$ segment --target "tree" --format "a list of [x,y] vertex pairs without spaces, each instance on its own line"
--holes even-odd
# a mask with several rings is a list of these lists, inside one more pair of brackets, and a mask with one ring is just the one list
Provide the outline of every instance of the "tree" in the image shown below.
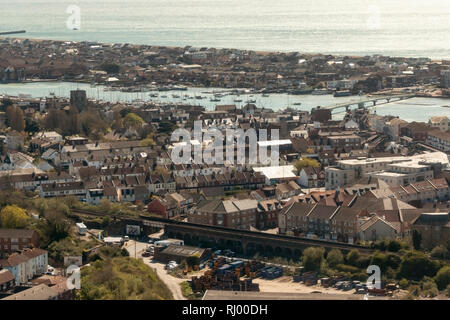
[[421,252],[415,251],[411,251],[404,255],[400,264],[398,275],[405,278],[409,280],[414,280],[419,281],[425,276],[433,277],[439,269],[439,262],[431,260],[428,256]]
[[320,163],[317,160],[309,158],[302,158],[298,160],[297,160],[295,164],[294,165],[299,172],[304,168],[309,167],[320,167]]
[[450,257],[449,253],[445,245],[440,245],[438,246],[437,246],[432,250],[431,255],[434,258],[442,259],[446,259],[449,257]]
[[140,117],[137,115],[133,113],[128,113],[123,120],[123,125],[124,123],[125,128],[130,129],[130,128],[135,129],[137,129],[141,127],[144,122],[144,120]]
[[416,230],[413,230],[412,236],[413,246],[415,250],[420,250],[421,246],[422,236],[420,232]]
[[343,255],[341,251],[337,249],[332,249],[328,254],[326,259],[330,267],[334,267],[339,264],[342,264],[344,260],[344,259]]
[[154,174],[161,175],[166,175],[170,174],[170,172],[167,168],[159,166],[154,169]]
[[167,134],[172,132],[173,131],[179,127],[175,124],[171,122],[165,121],[164,121],[159,124],[158,133],[167,133]]
[[357,262],[360,257],[359,251],[355,249],[352,249],[346,256],[346,260],[347,264],[354,266],[358,265],[357,264]]
[[382,271],[385,271],[387,267],[387,257],[384,253],[380,252],[376,252],[372,257],[371,263],[369,264],[379,266]]
[[110,73],[115,74],[119,73],[120,69],[120,66],[116,64],[110,63],[105,63],[101,65],[101,69],[106,72],[112,74]]
[[303,260],[304,270],[307,271],[318,271],[320,268],[323,260],[325,249],[320,247],[318,248],[312,247],[308,247],[310,248],[305,249],[303,253]]
[[30,218],[27,214],[25,210],[21,208],[16,205],[8,205],[1,210],[0,215],[1,224],[2,228],[12,228],[10,229],[24,228],[26,227]]
[[449,284],[450,286],[450,266],[443,266],[437,273],[435,279],[435,281],[439,289],[440,290],[444,290]]
[[10,127],[14,130],[18,131],[19,132],[23,132],[25,128],[25,121],[24,117],[23,112],[19,107],[11,106],[9,106],[6,111],[7,122]]
[[144,147],[155,146],[156,144],[154,140],[150,137],[148,137],[146,138],[142,140],[141,139],[140,146]]
[[79,113],[78,108],[71,106],[69,110],[69,128],[67,128],[67,135],[70,135],[77,134],[80,132],[80,128]]

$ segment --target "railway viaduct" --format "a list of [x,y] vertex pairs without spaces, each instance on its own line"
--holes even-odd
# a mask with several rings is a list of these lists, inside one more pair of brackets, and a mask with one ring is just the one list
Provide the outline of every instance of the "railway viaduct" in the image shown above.
[[[304,249],[311,247],[322,247],[327,250],[338,249],[345,253],[353,249],[357,249],[362,254],[370,254],[374,251],[369,248],[362,246],[331,241],[302,238],[290,236],[243,230],[239,230],[214,226],[195,224],[167,219],[156,217],[151,217],[142,215],[138,218],[113,217],[114,221],[114,231],[120,233],[125,233],[126,225],[139,225],[143,228],[144,232],[148,234],[158,229],[164,228],[164,233],[165,237],[183,240],[188,245],[217,248],[222,249],[230,249],[236,252],[250,256],[259,253],[266,256],[280,256],[288,258],[296,258],[301,256]],[[79,218],[84,215],[103,216],[102,214],[80,210],[72,210],[72,213]]]
[[311,247],[323,247],[327,250],[335,249],[339,249],[344,253],[348,252],[353,249],[358,249],[361,254],[370,254],[374,250],[361,246],[322,240],[317,240],[267,233],[231,229],[211,226],[177,222],[179,223],[166,223],[164,227],[166,236],[170,238],[183,239],[186,245],[200,245],[206,247],[215,247],[221,249],[230,249],[238,253],[242,253],[250,256],[258,253],[269,256],[282,256],[288,258],[293,258],[300,257],[304,249]]

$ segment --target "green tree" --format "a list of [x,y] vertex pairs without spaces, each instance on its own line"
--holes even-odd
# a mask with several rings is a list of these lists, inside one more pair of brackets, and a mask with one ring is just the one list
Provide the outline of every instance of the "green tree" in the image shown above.
[[443,266],[437,273],[435,279],[435,281],[439,289],[440,290],[444,290],[450,283],[450,266]]
[[21,208],[16,205],[9,205],[5,207],[0,211],[0,216],[1,224],[2,228],[9,228],[14,229],[19,228],[25,228],[28,223],[30,218],[27,214],[25,210]]
[[357,266],[357,262],[360,257],[359,251],[355,249],[352,249],[346,256],[346,263],[353,266]]
[[303,253],[303,263],[305,271],[319,271],[324,257],[324,252],[325,252],[324,248],[318,247],[308,247],[310,248],[305,249]]
[[105,63],[101,65],[101,69],[106,72],[111,74],[115,74],[119,73],[120,69],[120,66],[116,64],[112,63]]
[[434,247],[431,253],[431,256],[434,258],[442,259],[446,259],[450,257],[449,253],[446,247],[447,246],[441,245]]
[[413,246],[415,250],[420,250],[421,246],[422,236],[420,232],[416,230],[413,230],[412,236]]
[[409,280],[414,280],[419,281],[425,276],[431,277],[435,275],[438,270],[439,266],[439,262],[431,260],[428,256],[421,252],[416,251],[412,251],[405,254],[402,258],[398,272],[398,276],[403,277]]
[[434,297],[438,295],[438,289],[436,284],[432,279],[428,278],[429,279],[424,279],[424,280],[421,285],[422,289],[422,295],[426,297]]
[[166,121],[162,121],[164,122],[159,123],[158,133],[164,133],[168,134],[172,132],[173,131],[179,127],[175,124],[171,122]]
[[304,168],[309,167],[320,167],[320,163],[316,160],[311,158],[302,158],[298,160],[297,160],[294,165],[299,172]]
[[144,120],[140,117],[137,115],[133,113],[128,113],[123,120],[123,125],[124,123],[125,128],[130,129],[130,128],[137,129],[141,127],[144,122]]
[[337,249],[332,249],[328,254],[326,259],[328,264],[330,267],[334,267],[339,264],[342,264],[344,260],[344,259],[343,255],[341,251]]
[[377,252],[373,254],[372,259],[370,264],[379,266],[382,271],[385,271],[387,267],[387,255],[381,252]]

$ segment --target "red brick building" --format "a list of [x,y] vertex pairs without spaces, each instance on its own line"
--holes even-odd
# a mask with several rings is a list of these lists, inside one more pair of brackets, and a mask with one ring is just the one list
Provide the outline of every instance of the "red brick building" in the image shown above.
[[0,255],[3,255],[5,253],[10,253],[22,250],[26,248],[37,248],[39,245],[39,236],[37,232],[33,230],[21,229],[0,229]]

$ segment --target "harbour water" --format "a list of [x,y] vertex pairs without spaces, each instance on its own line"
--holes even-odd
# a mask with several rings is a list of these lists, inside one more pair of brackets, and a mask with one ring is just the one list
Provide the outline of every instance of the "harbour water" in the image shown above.
[[[213,93],[224,92],[226,89],[214,88],[189,88],[185,91],[141,92],[130,92],[110,91],[105,86],[92,86],[88,84],[65,82],[36,82],[38,83],[14,84],[0,84],[0,95],[6,95],[17,96],[21,94],[29,95],[34,98],[49,97],[52,93],[56,96],[69,98],[71,90],[79,89],[86,90],[89,98],[112,102],[144,102],[179,103],[204,106],[211,111],[217,105],[234,104],[240,107],[250,100],[255,102],[258,107],[264,107],[276,110],[284,109],[288,106],[295,109],[308,111],[317,106],[329,106],[350,101],[358,101],[366,96],[357,96],[336,98],[331,95],[303,95],[271,94],[267,97],[260,94],[223,95],[219,101],[210,101],[215,98]],[[450,99],[432,98],[415,98],[379,106],[371,109],[378,114],[398,116],[407,121],[427,121],[432,116],[446,115],[450,118],[450,108],[444,106],[450,104]],[[344,113],[335,114],[334,119],[341,119]],[[196,95],[204,98],[196,100]],[[156,94],[158,97],[151,97],[150,94]],[[243,100],[238,103],[234,100]]]
[[[202,47],[232,48],[275,51],[292,51],[358,55],[377,54],[439,58],[450,58],[450,1],[435,0],[245,0],[69,0],[0,0],[0,31],[27,29],[27,33],[17,37],[117,43],[130,43],[172,46],[192,45]],[[77,30],[67,27],[66,23],[70,15],[67,10],[73,4],[80,8],[81,27]]]

